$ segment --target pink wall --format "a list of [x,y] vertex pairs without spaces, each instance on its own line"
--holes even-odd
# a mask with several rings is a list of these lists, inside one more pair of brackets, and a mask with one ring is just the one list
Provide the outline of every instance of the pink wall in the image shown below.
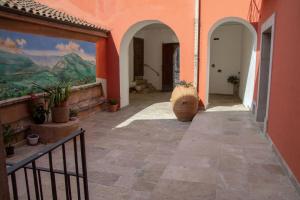
[[[253,9],[253,4],[251,4],[252,0],[228,0],[224,1],[216,0],[200,0],[200,25],[201,23],[200,32],[200,38],[199,43],[200,47],[199,64],[199,95],[202,102],[205,103],[205,101],[207,90],[207,74],[208,54],[207,49],[208,51],[209,40],[208,35],[210,30],[218,21],[223,19],[227,17],[235,17],[243,19],[249,21],[249,23],[254,23],[256,19],[253,15],[256,13],[251,11],[252,7]],[[258,6],[261,4],[257,1]]]
[[295,0],[283,1],[265,0],[262,8],[260,25],[275,12],[276,13],[275,24],[275,33],[272,71],[272,75],[270,96],[268,133],[276,146],[300,182],[300,179],[300,126],[299,120],[300,112],[300,89],[299,85],[300,69],[300,62],[299,58],[300,46],[300,28],[299,24],[300,14],[300,0]]
[[170,0],[129,0],[93,0],[88,3],[78,0],[60,0],[56,1],[46,0],[39,0],[39,1],[59,9],[64,10],[70,14],[84,18],[94,23],[101,24],[111,29],[111,37],[108,41],[108,54],[107,61],[108,67],[107,71],[108,75],[108,96],[114,98],[119,98],[119,85],[117,84],[119,81],[119,52],[121,41],[124,35],[130,27],[138,22],[145,20],[158,20],[166,24],[172,28],[177,35],[179,39],[181,47],[181,79],[189,81],[193,81],[193,68],[194,34],[194,1]]

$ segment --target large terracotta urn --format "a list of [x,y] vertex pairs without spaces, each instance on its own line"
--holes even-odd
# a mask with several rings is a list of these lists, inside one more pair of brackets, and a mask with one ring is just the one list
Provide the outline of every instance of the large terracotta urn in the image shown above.
[[193,121],[192,120],[198,111],[199,98],[198,97],[196,89],[192,86],[188,85],[179,85],[174,88],[174,89],[172,93],[171,100],[173,111],[179,121],[183,121],[184,122],[189,121]]

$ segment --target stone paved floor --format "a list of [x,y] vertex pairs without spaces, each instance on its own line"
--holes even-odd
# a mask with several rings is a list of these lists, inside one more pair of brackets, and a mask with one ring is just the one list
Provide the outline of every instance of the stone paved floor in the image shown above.
[[[104,200],[234,200],[242,199],[247,200],[290,200],[299,199],[293,187],[277,161],[267,141],[259,132],[258,126],[253,120],[252,116],[237,100],[233,100],[228,97],[224,101],[217,97],[212,97],[210,109],[197,115],[192,123],[178,122],[172,112],[168,101],[170,97],[170,93],[159,93],[148,95],[133,95],[130,106],[116,113],[100,112],[82,121],[81,126],[87,130],[86,139],[90,195],[91,199]],[[17,155],[13,160],[17,160],[24,156],[26,152],[32,152],[44,146],[40,145],[34,148],[24,147],[17,149]],[[59,198],[64,200],[63,185],[63,179],[58,178]],[[61,160],[57,158],[55,162],[56,169],[61,167]],[[40,160],[38,165],[46,165],[46,160]],[[68,160],[69,168],[72,168],[72,160]],[[56,151],[54,156],[61,156],[60,152]],[[51,187],[45,183],[44,187]],[[45,191],[50,195],[50,190]]]
[[228,97],[212,96],[212,103],[207,111],[198,113],[177,148],[153,193],[152,199],[178,199],[194,200],[198,199],[213,200],[293,200],[300,199],[295,189],[282,169],[269,144],[265,137],[259,133],[260,131],[259,125],[253,121],[253,115],[242,106],[237,99],[231,99]]

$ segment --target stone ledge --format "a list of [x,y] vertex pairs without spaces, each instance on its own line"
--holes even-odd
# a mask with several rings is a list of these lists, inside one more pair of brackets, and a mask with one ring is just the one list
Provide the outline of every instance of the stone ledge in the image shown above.
[[[18,103],[24,102],[29,100],[32,97],[29,95],[24,96],[15,98],[13,98],[9,99],[0,101],[0,108],[3,107],[4,107]],[[77,86],[72,87],[72,92],[74,92],[90,88],[102,85],[100,81],[97,80],[95,83],[88,84]],[[41,97],[45,95],[45,93],[39,93],[35,94],[37,97]]]
[[72,108],[77,107],[79,112],[81,112],[92,108],[103,104],[104,102],[105,104],[106,99],[103,97],[99,98],[93,98],[89,100],[91,101],[82,101],[75,104],[70,105],[71,107]]

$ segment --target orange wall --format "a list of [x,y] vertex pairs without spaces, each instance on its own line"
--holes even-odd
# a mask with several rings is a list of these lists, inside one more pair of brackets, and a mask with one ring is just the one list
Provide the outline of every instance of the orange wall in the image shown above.
[[[248,21],[252,23],[254,17],[249,14],[254,14],[251,12],[251,4],[252,0],[228,0],[224,1],[220,0],[200,0],[200,25],[201,23],[200,32],[200,38],[199,43],[200,47],[199,64],[199,96],[203,103],[205,103],[206,93],[207,92],[206,88],[207,76],[208,52],[207,52],[209,41],[208,35],[210,30],[213,26],[216,23],[220,20],[227,17],[237,17]],[[259,7],[259,2],[260,1],[256,0],[258,5]]]
[[300,111],[300,86],[299,88],[300,66],[299,54],[300,52],[300,28],[299,24],[300,14],[300,1],[298,0],[279,1],[269,0],[265,0],[262,8],[261,17],[261,24],[275,12],[276,13],[275,24],[275,35],[273,53],[272,75],[270,97],[269,112],[268,133],[274,143],[298,179],[300,182],[300,125],[299,121]]
[[194,34],[194,0],[185,1],[179,0],[129,0],[93,0],[88,3],[78,0],[60,0],[56,1],[48,0],[39,0],[39,1],[51,6],[65,11],[73,15],[81,17],[94,23],[97,23],[105,26],[111,29],[111,37],[108,41],[108,47],[107,62],[108,66],[107,70],[108,78],[108,96],[114,98],[119,98],[119,85],[117,84],[119,81],[119,54],[120,44],[123,36],[130,27],[138,22],[145,20],[158,20],[166,24],[172,28],[177,35],[179,39],[181,47],[181,79],[189,81],[193,81],[193,68]]
[[[194,35],[194,1],[170,0],[130,0],[132,1],[124,0],[115,0],[113,4],[106,5],[106,11],[109,16],[107,26],[112,28],[111,33],[113,46],[110,46],[111,50],[118,54],[108,59],[112,61],[108,66],[112,69],[109,77],[115,80],[119,80],[119,74],[117,70],[118,66],[113,66],[120,64],[117,62],[118,58],[121,40],[124,35],[130,27],[138,22],[145,20],[158,20],[166,24],[172,28],[177,35],[179,39],[181,47],[181,79],[189,81],[193,81],[193,57]],[[112,87],[108,86],[109,90],[116,89],[111,96],[116,97],[119,93],[116,87]]]
[[96,75],[97,77],[107,79],[107,39],[105,38],[100,38],[98,42],[96,44],[96,53],[97,51],[96,60],[96,67],[97,65],[96,71]]
[[90,0],[86,1],[80,0],[54,0],[56,1],[50,0],[38,0],[39,2],[47,5],[53,8],[58,9],[64,11],[69,14],[83,19],[87,20],[92,23],[97,24],[99,24],[99,21],[98,21],[96,16],[100,13],[97,8],[98,8],[97,0]]

